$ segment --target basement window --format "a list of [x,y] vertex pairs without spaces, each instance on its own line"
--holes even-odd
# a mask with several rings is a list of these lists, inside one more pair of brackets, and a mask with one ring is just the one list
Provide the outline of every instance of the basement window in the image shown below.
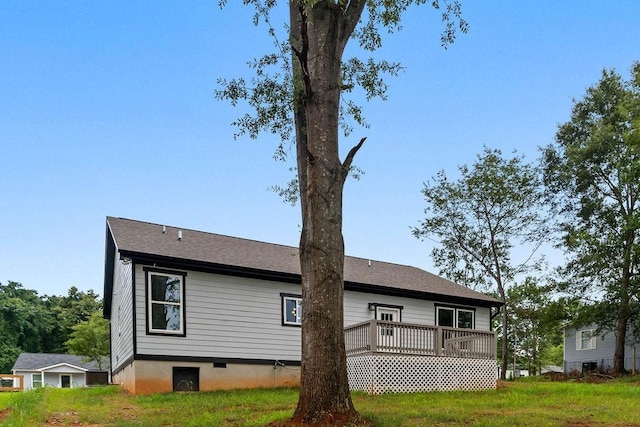
[[199,368],[195,367],[173,367],[173,391],[199,391]]

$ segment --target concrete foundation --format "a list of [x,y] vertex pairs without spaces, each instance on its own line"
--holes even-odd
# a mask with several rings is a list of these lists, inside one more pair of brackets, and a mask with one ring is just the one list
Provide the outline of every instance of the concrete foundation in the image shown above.
[[128,365],[113,377],[112,381],[133,394],[147,394],[167,392],[173,391],[173,367],[188,367],[199,368],[199,391],[209,391],[226,389],[287,387],[299,386],[300,381],[300,366],[295,366],[236,364],[229,363],[222,367],[214,367],[214,363],[153,361],[143,361],[137,360]]

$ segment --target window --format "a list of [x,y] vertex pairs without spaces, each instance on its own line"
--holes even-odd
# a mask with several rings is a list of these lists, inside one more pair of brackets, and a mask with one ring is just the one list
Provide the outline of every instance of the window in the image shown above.
[[586,330],[578,331],[576,335],[576,350],[587,350],[596,349],[596,338],[595,331],[591,329],[592,330]]
[[437,307],[436,310],[436,323],[438,326],[449,327],[454,327],[455,321],[455,309],[451,308],[443,307]]
[[458,328],[467,329],[473,329],[474,325],[474,313],[472,310],[462,309],[457,309],[457,322]]
[[185,335],[184,314],[184,273],[177,273],[154,271],[148,270],[147,275],[148,325],[148,331],[151,333]]
[[41,388],[42,386],[42,375],[41,373],[35,374],[37,373],[33,373],[32,376],[32,388]]
[[302,322],[302,300],[300,295],[281,294],[282,302],[282,324],[290,326],[301,326]]
[[463,329],[474,329],[475,312],[473,309],[465,308],[460,308],[440,306],[436,306],[436,322],[437,326],[452,327]]

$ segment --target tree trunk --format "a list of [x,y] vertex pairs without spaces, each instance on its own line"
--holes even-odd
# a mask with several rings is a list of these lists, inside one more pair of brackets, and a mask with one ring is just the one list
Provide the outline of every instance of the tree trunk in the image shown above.
[[295,92],[293,109],[296,123],[296,139],[302,220],[302,229],[300,241],[300,257],[302,281],[302,350],[300,395],[293,421],[307,423],[347,424],[358,417],[351,400],[347,376],[344,334],[343,301],[344,275],[344,245],[342,231],[342,206],[343,188],[351,159],[361,144],[352,150],[344,164],[340,161],[338,147],[338,125],[341,73],[341,56],[346,43],[345,34],[344,11],[332,2],[320,2],[311,8],[297,1],[290,0],[290,40],[292,45]]
[[[502,355],[500,375],[501,380],[506,380],[506,372],[508,364],[508,337],[507,333],[508,321],[508,316],[506,302],[502,308],[502,329],[503,333],[502,346]],[[515,374],[515,364],[514,366],[514,376]],[[514,346],[514,353],[515,351],[515,344]],[[503,297],[503,303],[505,300]]]
[[[508,322],[508,317],[506,293],[502,281],[502,276],[500,273],[498,261],[495,262],[497,274],[496,272],[495,279],[502,304],[503,302],[502,311],[502,349],[502,354],[500,370],[500,380],[506,380],[506,373],[508,365],[508,336],[507,332]],[[513,375],[515,375],[515,362],[514,365],[514,370]],[[515,354],[515,342],[514,344],[514,356]]]
[[630,309],[629,305],[630,301],[629,286],[631,279],[631,251],[632,243],[636,234],[630,231],[627,236],[627,240],[623,252],[623,258],[622,275],[620,283],[620,287],[618,291],[620,300],[618,310],[616,322],[614,361],[612,375],[617,376],[625,374],[624,362],[626,338],[627,324],[630,317]]
[[613,370],[612,375],[617,376],[623,375],[626,371],[624,367],[625,346],[626,340],[627,321],[626,317],[619,315],[617,321],[615,337],[615,345]]

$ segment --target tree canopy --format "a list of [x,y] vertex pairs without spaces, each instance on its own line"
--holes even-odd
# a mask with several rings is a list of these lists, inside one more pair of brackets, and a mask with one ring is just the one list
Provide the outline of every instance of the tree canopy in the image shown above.
[[616,348],[614,358],[614,373],[618,374],[624,371],[624,347],[629,321],[640,315],[640,62],[632,66],[631,79],[626,81],[613,70],[603,70],[600,81],[588,89],[582,99],[574,102],[570,120],[559,126],[554,142],[543,150],[544,177],[556,214],[556,225],[562,239],[557,244],[567,252],[568,262],[561,272],[565,280],[565,290],[584,298],[585,308],[576,321],[577,325],[597,324],[601,331],[612,330],[616,335]]
[[[507,303],[506,291],[518,275],[540,268],[543,258],[536,253],[546,236],[544,221],[544,198],[538,170],[517,155],[509,159],[503,157],[501,151],[485,148],[471,167],[464,165],[459,167],[460,176],[457,180],[450,179],[444,171],[440,171],[432,181],[424,185],[423,194],[427,203],[424,220],[412,230],[416,237],[433,239],[438,244],[432,251],[433,261],[441,274],[461,284],[482,290],[495,292],[503,303]],[[506,371],[508,351],[507,338],[507,307],[505,304],[502,315],[502,366],[501,373],[503,379]],[[516,247],[521,256],[517,258]]]
[[0,284],[0,373],[9,373],[20,352],[45,353],[63,353],[67,351],[65,344],[75,325],[82,321],[86,321],[94,312],[101,310],[102,300],[91,290],[87,292],[78,291],[77,287],[72,287],[66,296],[39,296],[37,291],[24,288],[21,283],[10,281],[5,285]]

